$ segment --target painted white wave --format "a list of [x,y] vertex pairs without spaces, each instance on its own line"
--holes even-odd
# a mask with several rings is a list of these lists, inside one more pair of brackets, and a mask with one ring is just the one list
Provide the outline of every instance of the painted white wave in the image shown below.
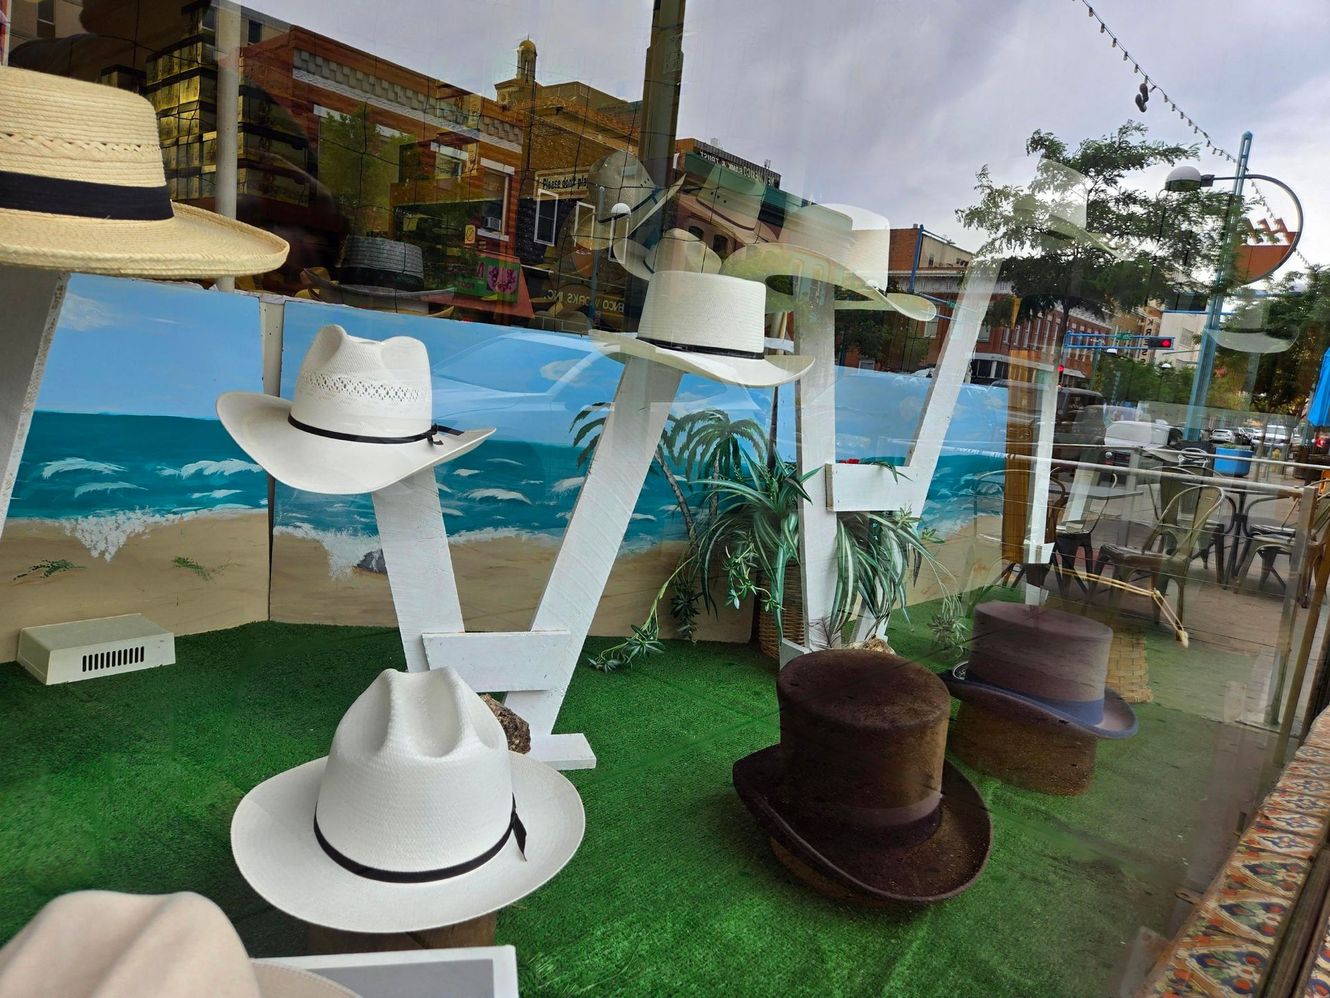
[[633,513],[629,519],[633,521],[656,521],[658,518],[652,515],[637,513]]
[[441,506],[441,511],[444,516],[464,516],[464,512],[453,507],[445,506]]
[[562,511],[556,514],[557,518],[566,521],[570,519],[572,514],[571,511]]
[[328,561],[330,578],[347,577],[362,560],[366,554],[380,547],[378,537],[345,530],[318,530],[306,524],[289,525],[275,528],[275,533],[316,541],[324,548]]
[[217,475],[226,476],[246,472],[263,472],[262,468],[256,464],[235,458],[218,461],[210,460],[202,460],[190,463],[178,469],[163,467],[158,469],[158,474],[167,477],[189,478],[196,474],[207,476]]
[[452,540],[461,543],[470,543],[512,538],[534,543],[557,544],[557,535],[513,527],[486,527],[472,530],[461,530],[451,535]]
[[70,471],[87,471],[100,474],[111,474],[123,472],[125,467],[104,462],[100,462],[78,457],[68,457],[46,463],[42,466],[40,474],[42,479],[48,479],[55,475]]
[[481,473],[479,469],[465,468],[455,470],[454,474],[458,477],[467,477]]
[[514,459],[498,457],[493,458],[488,458],[486,463],[494,463],[511,465],[516,466],[523,466],[523,462]]
[[239,494],[243,490],[233,489],[221,489],[208,492],[191,493],[190,499],[201,499],[205,498],[218,499],[224,498],[231,495]]
[[556,495],[565,493],[579,488],[585,481],[585,475],[565,478],[558,481],[550,488],[550,492]]
[[80,485],[75,489],[73,494],[76,498],[89,493],[131,490],[146,491],[143,487],[121,481],[114,482],[103,482]]
[[121,511],[61,521],[66,533],[76,538],[92,556],[103,558],[109,562],[129,538],[158,526],[179,522],[194,514],[175,513],[171,514],[155,514],[144,511]]
[[474,500],[485,499],[493,499],[499,501],[514,501],[532,505],[532,501],[527,497],[516,491],[497,488],[483,488],[471,490],[463,494],[461,498]]
[[436,483],[439,492],[445,494],[453,494],[455,490],[442,483]]

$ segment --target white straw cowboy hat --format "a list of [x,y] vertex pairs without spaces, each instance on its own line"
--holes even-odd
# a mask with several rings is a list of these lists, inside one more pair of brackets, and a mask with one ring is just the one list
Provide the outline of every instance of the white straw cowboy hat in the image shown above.
[[355,993],[326,978],[302,970],[250,960],[234,928],[217,905],[199,894],[137,895],[104,891],[82,891],[63,895],[47,903],[27,925],[0,950],[0,998],[176,998],[183,995],[207,995],[216,998],[355,998]]
[[[769,283],[787,283],[787,279],[807,278],[831,284],[854,297],[836,300],[836,308],[891,309],[923,322],[936,316],[936,308],[928,300],[913,294],[885,293],[889,227],[884,240],[878,220],[887,221],[871,213],[859,213],[860,228],[850,215],[823,205],[808,204],[789,211],[776,242],[756,243],[739,249],[724,261],[721,273]],[[767,298],[766,311],[781,312],[793,309],[793,296],[773,286]]]
[[452,668],[412,673],[385,670],[355,702],[337,726],[329,755],[273,777],[246,794],[232,820],[231,839],[235,862],[250,885],[276,908],[305,921],[342,930],[372,933],[410,932],[454,924],[493,912],[531,893],[559,872],[577,850],[584,832],[585,816],[579,793],[563,775],[539,761],[509,751],[501,723]]
[[663,233],[658,241],[649,249],[637,242],[625,239],[616,241],[613,246],[614,257],[627,272],[648,282],[658,270],[680,270],[701,273],[719,273],[722,261],[719,255],[694,234],[680,228],[673,228]]
[[807,371],[814,358],[787,354],[766,354],[764,311],[765,287],[755,282],[716,274],[674,270],[657,271],[648,285],[636,336],[594,331],[591,338],[606,345],[617,359],[637,356],[713,380],[749,387],[770,387],[794,381]]
[[263,273],[278,268],[287,257],[286,241],[255,228],[197,208],[172,203],[165,180],[156,113],[148,100],[114,88],[0,65],[0,264],[129,276],[181,278],[206,278]]
[[775,238],[775,231],[760,216],[767,189],[765,184],[717,164],[696,190],[685,189],[680,196],[680,217],[687,215],[727,235],[741,246],[758,240]]
[[324,494],[352,494],[378,491],[414,473],[468,453],[494,432],[493,428],[462,431],[436,425],[432,413],[431,373],[425,344],[406,336],[377,341],[349,336],[341,326],[329,325],[320,329],[300,368],[293,401],[261,393],[229,392],[217,398],[217,411],[221,422],[242,449],[277,480],[297,489]]
[[346,239],[339,271],[340,280],[333,280],[315,270],[306,269],[304,275],[316,297],[327,302],[385,310],[426,314],[431,307],[423,298],[451,294],[450,289],[425,289],[423,251],[419,245],[378,237],[351,236]]
[[[645,167],[637,157],[625,151],[615,151],[601,158],[589,169],[587,179],[587,200],[593,207],[579,216],[573,234],[575,244],[588,249],[607,249],[613,240],[631,233],[662,208],[667,201],[677,193],[683,183],[682,176],[666,190],[658,187]],[[615,216],[612,209],[618,204],[625,204],[629,209],[627,216]]]

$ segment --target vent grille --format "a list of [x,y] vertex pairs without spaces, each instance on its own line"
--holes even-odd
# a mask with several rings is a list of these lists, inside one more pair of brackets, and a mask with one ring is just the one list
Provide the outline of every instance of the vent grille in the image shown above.
[[145,660],[146,652],[146,647],[141,645],[132,647],[82,655],[82,672],[87,673],[121,666],[141,663]]

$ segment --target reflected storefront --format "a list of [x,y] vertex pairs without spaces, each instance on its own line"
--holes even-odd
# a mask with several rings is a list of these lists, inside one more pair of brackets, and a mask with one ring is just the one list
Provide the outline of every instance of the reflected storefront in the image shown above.
[[[0,290],[10,314],[0,395],[0,643],[0,723],[11,761],[0,787],[0,994],[37,965],[62,987],[64,968],[42,949],[65,906],[114,928],[127,952],[151,942],[124,895],[204,896],[161,909],[195,940],[225,938],[238,976],[267,984],[242,953],[315,973],[356,993],[613,994],[1301,995],[1323,993],[1330,815],[1330,471],[1330,290],[1317,260],[1324,205],[1289,128],[1245,136],[1233,155],[1147,73],[1148,31],[1080,0],[1021,16],[855,3],[753,7],[462,2],[452,5],[144,0],[3,0],[7,66],[0,67]],[[1250,87],[1210,114],[1235,135],[1279,108]],[[956,54],[978,44],[1058,53],[1013,75]],[[1280,39],[1324,37],[1325,11],[1281,11]],[[1251,42],[1288,93],[1303,82],[1254,27]],[[1200,80],[1203,28],[1176,52],[1179,79]],[[214,235],[164,253],[182,217]]]

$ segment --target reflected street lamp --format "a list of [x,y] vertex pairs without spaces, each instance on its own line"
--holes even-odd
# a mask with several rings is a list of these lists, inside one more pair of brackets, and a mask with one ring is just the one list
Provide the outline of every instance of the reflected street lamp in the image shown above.
[[[596,299],[600,259],[599,243],[593,250],[593,256],[588,317],[590,326],[594,329],[597,316]],[[631,214],[631,208],[623,201],[615,203],[610,210],[610,237],[609,242],[612,257],[615,227],[618,220]],[[597,188],[597,213],[595,221],[600,222],[603,217],[603,188]],[[625,225],[625,243],[627,236],[627,225]]]
[[1233,203],[1240,203],[1244,181],[1248,179],[1260,180],[1276,185],[1288,194],[1298,214],[1297,227],[1284,260],[1295,251],[1303,226],[1303,214],[1301,204],[1295,193],[1284,183],[1272,176],[1247,172],[1252,136],[1251,132],[1245,132],[1242,137],[1235,176],[1223,177],[1202,173],[1194,165],[1186,164],[1175,167],[1166,178],[1164,189],[1170,192],[1192,192],[1213,186],[1215,180],[1232,180],[1233,184],[1229,209],[1226,213],[1221,238],[1222,252],[1213,290],[1208,305],[1199,359],[1195,367],[1184,432],[1184,436],[1189,439],[1199,431],[1205,399],[1212,377],[1217,340],[1215,334],[1220,329],[1224,299],[1223,289],[1229,277],[1232,264],[1229,250],[1234,228]]

